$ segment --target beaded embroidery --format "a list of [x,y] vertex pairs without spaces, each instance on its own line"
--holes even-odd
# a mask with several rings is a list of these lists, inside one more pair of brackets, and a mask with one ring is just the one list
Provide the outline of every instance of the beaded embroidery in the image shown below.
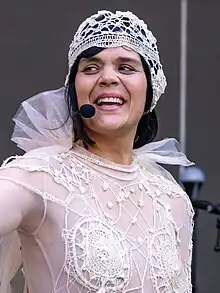
[[[59,199],[51,194],[41,193],[42,197],[65,208],[65,225],[62,230],[62,237],[65,244],[65,258],[63,270],[68,276],[67,286],[70,293],[73,284],[80,292],[84,288],[88,291],[103,293],[108,292],[140,292],[169,293],[173,292],[180,293],[191,293],[190,267],[192,244],[191,240],[192,230],[192,218],[193,214],[190,203],[185,194],[179,186],[161,176],[150,173],[146,169],[134,164],[133,171],[137,175],[131,180],[122,180],[120,176],[125,177],[130,175],[126,168],[115,168],[114,164],[107,164],[103,161],[70,151],[43,159],[46,165],[41,164],[40,171],[50,174],[56,183],[64,187],[68,192],[68,196],[64,199]],[[172,215],[172,202],[175,198],[186,204],[186,212],[188,219],[188,256],[186,260],[181,259],[180,248],[181,244],[180,231],[182,227],[178,225]],[[8,165],[30,170],[30,168],[17,160]],[[71,201],[83,203],[83,209],[79,209]],[[37,167],[32,167],[31,172],[38,171]],[[58,292],[60,287],[56,287],[53,292]],[[110,176],[113,171],[115,176]]]

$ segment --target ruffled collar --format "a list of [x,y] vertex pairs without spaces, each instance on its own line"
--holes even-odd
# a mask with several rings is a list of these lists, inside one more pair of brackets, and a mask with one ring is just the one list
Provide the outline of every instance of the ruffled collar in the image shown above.
[[[23,102],[17,113],[13,119],[15,123],[12,139],[17,145],[21,149],[27,152],[44,147],[56,148],[57,152],[74,151],[74,148],[72,149],[73,135],[73,130],[72,119],[69,117],[64,95],[65,89],[61,87],[60,89],[43,92],[36,95]],[[173,165],[189,166],[193,164],[187,158],[180,150],[180,146],[176,139],[172,138],[167,138],[160,141],[149,143],[140,148],[133,151],[134,158],[141,162],[146,159],[153,161],[157,163]],[[88,154],[88,151],[84,150],[87,156],[107,165],[111,168],[115,168],[118,165],[119,168],[124,168],[125,171],[132,170],[137,165],[134,163],[130,166],[120,165],[113,163],[92,154]],[[78,154],[78,157],[82,153],[82,149]]]

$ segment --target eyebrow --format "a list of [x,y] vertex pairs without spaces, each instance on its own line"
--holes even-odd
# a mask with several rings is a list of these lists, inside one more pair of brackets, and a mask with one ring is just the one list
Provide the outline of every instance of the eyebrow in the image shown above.
[[[129,62],[134,63],[138,65],[142,65],[141,61],[131,57],[127,57],[119,56],[120,57],[116,58],[116,62],[125,62],[125,63]],[[90,57],[88,58],[83,58],[80,63],[87,62],[85,63],[91,62],[95,62],[103,64],[104,63],[102,59],[98,57]]]
[[119,57],[118,56],[117,60],[123,62],[129,62],[141,65],[141,61],[137,59],[130,57],[121,57],[123,56]]

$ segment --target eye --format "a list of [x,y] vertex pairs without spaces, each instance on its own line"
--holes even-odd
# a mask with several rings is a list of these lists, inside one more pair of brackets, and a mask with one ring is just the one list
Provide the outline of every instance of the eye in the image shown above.
[[122,71],[124,73],[131,73],[135,71],[135,70],[132,66],[128,65],[120,65],[119,67],[119,71]]
[[90,65],[86,66],[83,70],[84,73],[89,74],[94,74],[98,72],[99,71],[99,67],[96,65]]

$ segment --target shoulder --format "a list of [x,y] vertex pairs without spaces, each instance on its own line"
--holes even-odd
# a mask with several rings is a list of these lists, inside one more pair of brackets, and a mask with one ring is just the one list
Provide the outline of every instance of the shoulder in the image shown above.
[[[32,224],[35,229],[35,223],[38,223],[44,209],[44,203],[41,196],[37,196],[38,190],[31,182],[30,175],[27,171],[20,168],[0,168],[0,205],[3,210],[3,215],[2,219],[4,228],[4,219],[7,219],[6,224],[5,222],[6,227],[16,223],[15,227],[19,226],[23,226],[26,222],[26,217],[32,214],[31,220],[26,226],[32,230]],[[37,215],[33,217],[33,212],[37,210]]]
[[[161,166],[154,162],[151,162],[147,168],[144,167],[143,169],[149,179],[151,184],[155,186],[160,192],[160,195],[161,199],[168,203],[171,207],[171,209],[180,213],[179,216],[181,213],[187,214],[190,218],[193,218],[194,214],[194,212],[191,201],[189,197],[182,187],[174,178],[171,173]],[[178,214],[175,213],[177,218]]]
[[56,156],[57,152],[48,148],[40,148],[26,153],[20,156],[12,156],[6,159],[1,166],[0,170],[1,192],[5,192],[18,195],[19,193],[22,198],[24,194],[41,194],[43,190],[42,187],[45,181],[46,172],[43,171],[49,171],[52,158]]
[[[59,146],[55,146],[51,147],[43,147],[32,150],[20,156],[12,156],[8,158],[5,160],[0,168],[0,170],[7,169],[15,169],[18,171],[14,171],[22,174],[23,172],[18,170],[22,170],[23,170],[31,172],[32,171],[41,171],[46,170],[49,165],[50,165],[52,160],[54,159],[59,161],[59,157],[66,154],[67,153],[66,149],[63,148]],[[26,171],[26,175],[29,176],[28,174]]]
[[69,151],[63,151],[63,153],[61,148],[57,149],[53,147],[45,147],[47,148],[42,148],[31,151],[22,156],[17,156],[7,159],[0,168],[0,181],[5,187],[10,188],[12,194],[20,192],[30,193],[36,197],[36,195],[45,201],[47,200],[57,202],[63,197],[65,199],[69,186],[66,177],[72,178],[69,163]]

